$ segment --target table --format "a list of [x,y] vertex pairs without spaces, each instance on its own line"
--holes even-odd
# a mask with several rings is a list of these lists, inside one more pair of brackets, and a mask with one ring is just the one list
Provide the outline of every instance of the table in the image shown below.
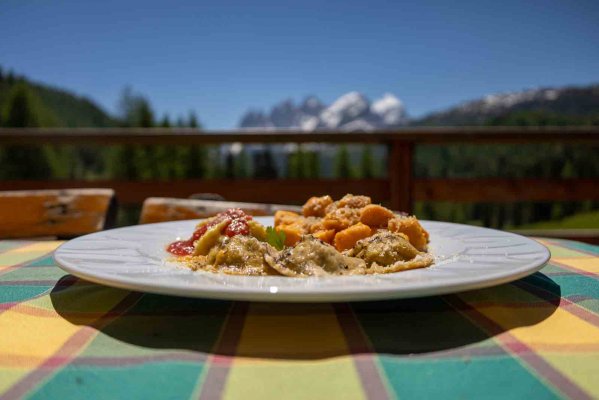
[[108,399],[201,398],[285,399],[380,398],[577,398],[599,398],[599,248],[576,242],[538,239],[552,251],[551,261],[541,272],[507,285],[452,295],[393,301],[332,304],[276,304],[233,302],[182,298],[138,293],[96,285],[68,275],[56,266],[51,255],[60,242],[0,241],[0,398]]

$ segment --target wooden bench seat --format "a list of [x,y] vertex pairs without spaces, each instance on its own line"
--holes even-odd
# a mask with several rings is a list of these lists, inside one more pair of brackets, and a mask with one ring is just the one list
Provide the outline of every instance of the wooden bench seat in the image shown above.
[[68,238],[102,230],[113,224],[116,211],[115,195],[113,189],[65,189],[63,190],[14,191],[6,191],[0,192],[0,238],[25,238],[48,237]]
[[263,216],[272,215],[278,210],[285,210],[301,212],[301,207],[286,205],[236,202],[205,200],[169,198],[152,197],[144,200],[140,219],[140,223],[150,223],[190,219],[207,218],[215,215],[230,208],[240,208],[250,215],[257,216]]

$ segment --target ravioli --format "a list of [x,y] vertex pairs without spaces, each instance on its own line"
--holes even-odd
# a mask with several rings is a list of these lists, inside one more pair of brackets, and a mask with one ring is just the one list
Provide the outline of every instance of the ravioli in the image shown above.
[[269,265],[283,275],[296,277],[301,276],[353,275],[365,273],[365,264],[363,260],[347,256],[338,252],[334,247],[310,235],[305,235],[301,239],[294,247],[287,248],[274,257],[270,254],[265,257]]
[[367,267],[365,272],[369,274],[376,273],[386,273],[397,272],[410,269],[423,268],[432,264],[434,260],[430,254],[418,251],[408,240],[398,234],[393,233],[387,230],[381,230],[372,236],[358,241],[353,249],[346,252],[348,256],[356,257],[365,261]]
[[243,235],[238,235],[231,238],[225,238],[220,245],[210,252],[202,269],[210,271],[236,275],[278,275],[277,271],[271,268],[269,264],[265,261],[265,257],[269,252],[273,252],[272,248],[265,243],[251,236]]

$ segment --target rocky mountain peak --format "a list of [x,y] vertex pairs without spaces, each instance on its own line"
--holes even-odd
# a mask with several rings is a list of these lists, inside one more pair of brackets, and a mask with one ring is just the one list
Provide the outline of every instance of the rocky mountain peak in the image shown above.
[[398,98],[391,94],[386,94],[372,104],[367,97],[356,91],[352,91],[341,96],[328,106],[324,104],[315,96],[307,96],[300,105],[296,106],[292,100],[286,100],[274,106],[268,114],[254,111],[249,112],[241,119],[240,128],[257,127],[256,123],[262,123],[264,127],[296,128],[306,131],[312,131],[318,129],[339,129],[349,131],[368,131],[402,125],[406,123],[407,117],[403,104]]

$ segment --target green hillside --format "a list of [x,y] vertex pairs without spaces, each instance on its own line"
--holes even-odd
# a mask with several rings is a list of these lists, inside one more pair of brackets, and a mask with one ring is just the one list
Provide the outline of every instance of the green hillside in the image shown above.
[[599,211],[592,211],[590,212],[583,212],[562,219],[549,221],[545,221],[524,225],[517,227],[520,229],[597,229],[599,226]]
[[36,107],[41,109],[44,116],[40,122],[39,126],[80,127],[106,127],[115,125],[114,119],[92,101],[85,97],[76,95],[67,91],[31,81],[23,77],[0,71],[0,124],[2,120],[2,114],[6,114],[6,107],[12,90],[17,86],[25,86],[35,99]]

